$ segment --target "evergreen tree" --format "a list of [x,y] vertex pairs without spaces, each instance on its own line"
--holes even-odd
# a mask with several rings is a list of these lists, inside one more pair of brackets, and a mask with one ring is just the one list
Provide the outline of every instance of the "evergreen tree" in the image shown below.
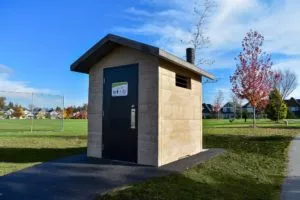
[[278,121],[282,119],[286,118],[287,114],[287,107],[282,98],[278,89],[275,89],[271,91],[269,95],[269,102],[267,106],[266,111],[268,118],[274,121]]
[[5,106],[5,102],[6,98],[5,97],[1,97],[0,95],[0,111],[2,108],[3,110]]
[[249,114],[247,110],[244,110],[242,113],[242,118],[243,118],[246,123],[249,116]]
[[14,106],[13,102],[9,102],[8,105],[9,110],[10,109],[14,108]]

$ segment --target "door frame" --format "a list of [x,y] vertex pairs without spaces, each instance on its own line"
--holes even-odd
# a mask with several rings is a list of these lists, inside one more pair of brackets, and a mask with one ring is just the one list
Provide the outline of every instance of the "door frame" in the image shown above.
[[[106,72],[104,71],[107,71],[111,69],[115,69],[132,67],[136,68],[137,75],[135,77],[137,85],[135,86],[137,87],[136,90],[137,91],[136,98],[137,103],[136,108],[135,116],[136,124],[136,149],[135,162],[132,163],[138,163],[138,143],[139,133],[138,129],[139,117],[138,110],[139,112],[139,63],[133,63],[131,64],[120,65],[116,66],[108,67],[103,68],[102,83],[102,112],[104,112],[104,105],[105,91],[104,86],[105,88],[105,84]],[[104,127],[103,125],[104,117],[102,113],[102,147],[101,149],[102,157],[105,158],[104,155]],[[130,161],[123,161],[126,162],[132,162]]]

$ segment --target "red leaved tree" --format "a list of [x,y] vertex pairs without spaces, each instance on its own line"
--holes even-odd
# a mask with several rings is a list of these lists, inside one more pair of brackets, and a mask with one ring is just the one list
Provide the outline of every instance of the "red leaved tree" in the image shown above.
[[268,97],[271,90],[273,86],[274,74],[271,68],[273,64],[270,55],[262,51],[262,46],[264,41],[264,37],[256,31],[250,30],[246,35],[242,42],[242,47],[243,49],[240,53],[235,59],[237,61],[235,73],[230,78],[232,85],[232,90],[239,98],[248,100],[253,108],[253,127],[255,127],[255,115],[256,109],[263,110],[266,106],[268,102]]

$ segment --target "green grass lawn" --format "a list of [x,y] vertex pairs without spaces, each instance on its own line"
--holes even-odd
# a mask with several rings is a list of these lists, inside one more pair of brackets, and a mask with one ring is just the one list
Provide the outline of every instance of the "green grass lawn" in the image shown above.
[[[86,152],[87,136],[87,120],[65,120],[64,131],[36,131],[32,132],[28,131],[17,131],[18,129],[22,130],[23,125],[27,123],[26,120],[0,120],[0,176],[6,174],[19,170],[32,165],[51,160],[64,156]],[[48,124],[49,120],[39,121],[39,127],[43,130],[43,127],[52,127],[53,124]]]
[[[202,123],[204,123],[204,127],[249,127],[252,125],[253,121],[252,119],[247,119],[246,123],[244,120],[245,119],[237,119],[232,122],[229,121],[229,119],[207,119]],[[288,119],[288,126],[285,125],[284,121],[280,121],[279,123],[275,123],[275,122],[268,119],[256,119],[256,124],[258,127],[273,128],[300,128],[300,119]]]
[[[284,128],[273,127],[271,122],[267,120],[261,120],[259,123],[261,127],[271,127],[269,128],[250,128],[239,121],[231,123],[227,120],[205,120],[204,135],[204,144],[205,148],[223,148],[228,149],[226,153],[182,173],[172,175],[153,179],[142,183],[130,186],[123,190],[111,192],[103,196],[99,196],[99,199],[160,199],[176,199],[180,200],[189,199],[227,199],[231,200],[238,199],[279,199],[280,186],[283,180],[285,173],[288,147],[290,142],[295,135],[300,133],[299,124],[294,124],[294,127],[288,129]],[[237,126],[240,122],[240,127],[229,128],[233,125]]]
[[34,131],[61,131],[63,127],[63,120],[61,119],[54,120],[46,119],[36,119],[32,120],[22,119],[13,119],[15,120],[9,119],[11,120],[0,120],[0,132],[12,132],[27,131],[31,131],[31,126]]
[[[98,198],[100,199],[231,199],[279,199],[280,186],[284,177],[287,158],[287,148],[291,140],[296,134],[300,133],[300,121],[295,120],[291,121],[289,126],[287,127],[282,124],[275,124],[268,120],[257,120],[258,128],[248,128],[251,124],[251,119],[246,123],[241,120],[237,120],[232,123],[227,120],[204,120],[204,148],[223,148],[228,149],[226,153],[182,173],[154,179],[138,184],[130,186],[126,189],[116,192],[112,192]],[[17,131],[17,128],[8,128],[7,123],[11,127],[21,127],[24,122],[16,121],[14,126],[13,122],[0,122],[0,165],[1,175],[13,172],[35,164],[55,159],[59,157],[86,152],[87,120],[65,120],[64,132],[54,131],[37,131],[31,132],[27,131],[23,132]],[[49,126],[46,121],[40,122],[41,127]]]

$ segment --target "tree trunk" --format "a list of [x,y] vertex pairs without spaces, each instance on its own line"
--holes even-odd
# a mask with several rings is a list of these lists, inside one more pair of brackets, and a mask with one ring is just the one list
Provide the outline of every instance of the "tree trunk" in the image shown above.
[[236,119],[236,109],[237,111],[236,107],[236,103],[234,106],[234,119]]
[[253,107],[253,127],[254,129],[256,125],[256,121],[254,120],[256,120],[256,116],[254,115],[256,115],[255,111],[255,107]]
[[240,106],[240,117],[242,120],[242,112],[243,114],[242,106]]

